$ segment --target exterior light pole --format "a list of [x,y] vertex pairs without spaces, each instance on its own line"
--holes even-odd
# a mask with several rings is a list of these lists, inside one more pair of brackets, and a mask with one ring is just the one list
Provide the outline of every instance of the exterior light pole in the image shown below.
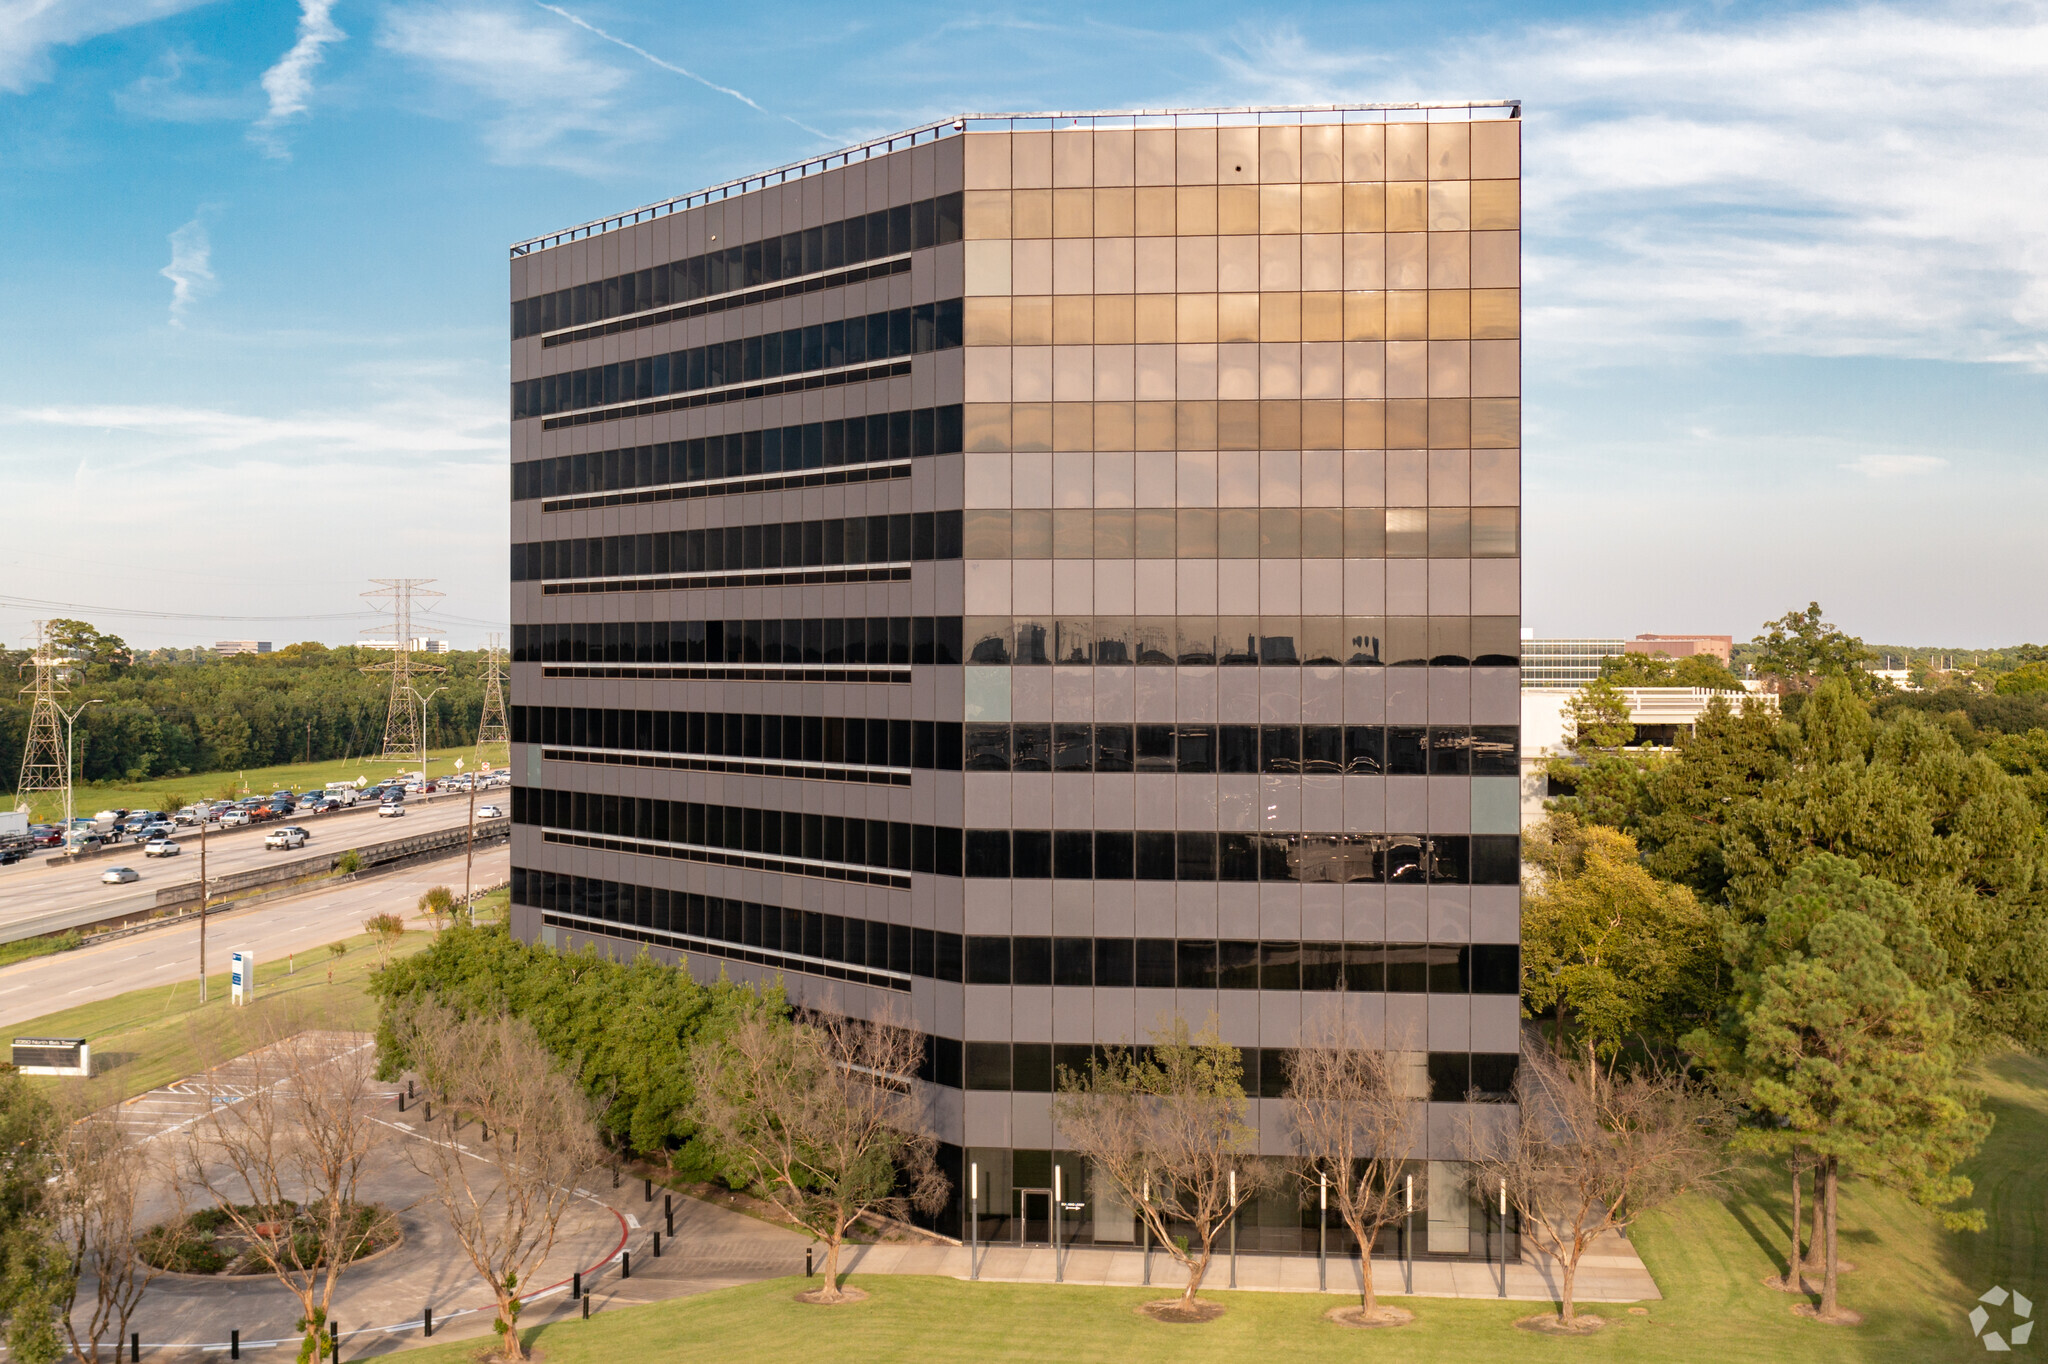
[[65,794],[64,835],[68,845],[76,838],[73,823],[75,816],[73,786],[73,776],[75,748],[73,734],[74,721],[91,705],[104,704],[102,699],[95,698],[84,702],[70,712],[58,711],[64,715],[66,723],[66,769]]

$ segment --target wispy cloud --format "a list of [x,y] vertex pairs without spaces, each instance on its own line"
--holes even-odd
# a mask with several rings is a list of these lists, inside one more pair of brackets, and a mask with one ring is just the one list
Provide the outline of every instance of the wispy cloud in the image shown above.
[[1896,454],[1869,454],[1839,465],[1843,469],[1873,479],[1891,479],[1939,472],[1949,466],[1949,461],[1942,457],[1926,455]]
[[396,404],[361,412],[307,412],[277,416],[167,404],[70,404],[0,410],[0,424],[143,437],[151,457],[230,455],[316,451],[332,455],[408,455],[503,451],[505,415],[454,399],[438,399],[429,404]]
[[171,282],[173,291],[169,311],[170,326],[182,329],[186,314],[195,302],[212,291],[217,281],[210,265],[210,240],[206,222],[209,212],[203,207],[194,217],[170,234],[171,260],[158,273]]
[[294,46],[261,77],[261,84],[268,98],[268,109],[250,130],[250,136],[270,157],[286,157],[290,154],[278,134],[282,123],[307,111],[314,73],[322,61],[324,48],[345,38],[345,34],[331,19],[332,0],[300,0],[301,12]]
[[825,141],[839,141],[833,135],[822,131],[791,116],[766,109],[749,96],[734,88],[719,84],[695,72],[661,58],[643,48],[604,30],[561,7],[535,0],[538,7],[554,14],[602,39],[637,55],[659,68],[684,77],[716,92],[730,97],[762,114],[783,120]]
[[482,134],[500,164],[540,164],[587,172],[601,159],[598,151],[634,137],[632,122],[616,115],[615,98],[628,79],[624,72],[577,51],[582,40],[547,22],[529,22],[514,14],[487,8],[416,8],[388,12],[377,41],[383,48],[427,64],[456,88],[495,107],[498,113],[486,120]]
[[229,88],[226,63],[210,54],[197,52],[182,44],[174,44],[161,51],[130,84],[113,92],[114,106],[130,116],[180,123],[195,124],[247,117],[253,109],[252,95],[236,81],[236,88]]
[[1216,58],[1240,97],[1306,103],[1349,98],[1430,99],[1508,96],[1525,98],[1525,235],[1530,332],[1588,359],[1728,342],[1775,353],[1897,356],[2048,365],[2048,257],[2037,225],[2048,215],[2048,139],[2043,139],[2039,92],[2048,81],[2048,5],[1967,0],[1936,6],[1857,5],[1735,19],[1716,8],[1590,27],[1555,25],[1493,34],[1443,47],[1430,58],[1312,42],[1286,27],[1247,35]]
[[100,0],[96,3],[66,3],[62,0],[7,0],[0,4],[0,91],[19,92],[49,77],[49,49],[79,43],[89,39],[156,20],[204,4],[209,0]]

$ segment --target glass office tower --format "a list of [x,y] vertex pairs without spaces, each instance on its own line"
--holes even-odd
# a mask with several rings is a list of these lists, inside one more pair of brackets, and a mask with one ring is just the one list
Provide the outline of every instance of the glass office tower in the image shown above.
[[[1057,1068],[1179,1015],[1240,1047],[1265,1150],[1286,1154],[1285,1055],[1322,1009],[1348,1009],[1405,1062],[1417,1110],[1411,1159],[1436,1164],[1414,1242],[1427,1255],[1487,1254],[1487,1220],[1459,1191],[1455,1161],[1469,1108],[1507,1095],[1518,1053],[1519,107],[1504,104],[959,118],[513,247],[514,931],[551,944],[684,959],[699,975],[779,980],[804,1009],[909,1019],[930,1037],[921,1084],[951,1169],[980,1168],[984,1236],[1044,1240],[1055,1164],[1069,1193],[1062,1240],[1131,1241],[1134,1220],[1061,1146],[1051,1095]],[[1256,1209],[1239,1233],[1244,1249],[1312,1248],[1315,1224],[1288,1193]],[[959,1230],[965,1191],[940,1226]]]

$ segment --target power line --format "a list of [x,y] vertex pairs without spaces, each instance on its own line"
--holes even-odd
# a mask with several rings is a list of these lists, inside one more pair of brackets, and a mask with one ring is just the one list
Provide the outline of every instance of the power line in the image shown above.
[[[442,593],[426,589],[427,579],[372,579],[381,586],[361,595],[391,602],[392,659],[387,663],[365,666],[364,672],[390,672],[392,680],[382,752],[384,762],[426,762],[425,699],[412,683],[413,673],[437,673],[447,671],[436,665],[412,663],[413,636],[411,631],[414,597],[442,597]],[[361,631],[366,635],[383,633],[384,626]]]

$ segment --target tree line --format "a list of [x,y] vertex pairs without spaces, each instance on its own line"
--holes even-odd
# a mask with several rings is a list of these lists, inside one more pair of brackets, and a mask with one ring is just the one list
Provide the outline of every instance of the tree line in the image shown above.
[[[72,660],[62,702],[68,709],[89,698],[104,701],[80,713],[74,730],[79,781],[127,781],[344,758],[375,751],[381,742],[389,705],[389,676],[362,671],[391,657],[386,650],[301,642],[264,655],[217,655],[205,650],[137,655],[117,636],[103,634],[81,621],[58,621],[52,631],[58,645]],[[430,747],[473,740],[482,713],[485,656],[480,650],[432,656],[431,663],[448,671],[417,683],[421,691],[444,688],[426,704]],[[9,687],[0,690],[0,793],[11,792],[20,772],[32,698]],[[24,651],[3,656],[22,687],[34,681]]]

